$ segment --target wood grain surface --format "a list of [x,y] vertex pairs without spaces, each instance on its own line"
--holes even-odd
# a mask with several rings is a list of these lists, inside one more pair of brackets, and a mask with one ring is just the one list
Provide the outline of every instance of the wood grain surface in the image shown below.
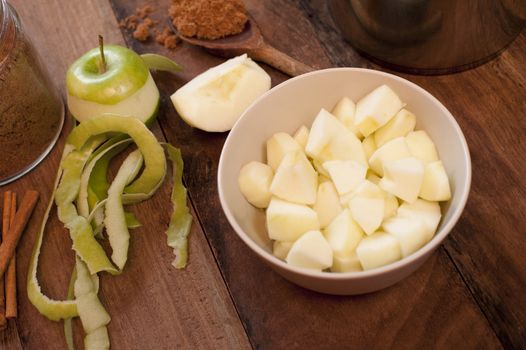
[[[274,349],[359,349],[408,348],[517,349],[526,348],[526,242],[526,181],[526,118],[526,37],[524,33],[498,58],[478,68],[458,74],[428,77],[395,73],[418,84],[436,96],[457,119],[468,141],[473,163],[472,189],[466,210],[444,245],[415,273],[390,288],[364,296],[340,297],[317,294],[289,283],[264,265],[237,237],[222,213],[217,194],[216,174],[220,152],[227,133],[206,133],[189,127],[177,116],[168,96],[200,72],[223,61],[200,49],[183,44],[171,52],[150,41],[140,43],[134,40],[129,30],[119,30],[117,22],[149,2],[145,0],[35,1],[11,0],[57,85],[63,92],[65,71],[75,58],[96,45],[97,34],[103,34],[107,42],[125,44],[139,52],[156,52],[168,55],[184,66],[184,71],[177,75],[153,74],[161,93],[161,108],[155,132],[182,150],[185,163],[184,179],[189,191],[195,222],[190,240],[190,264],[186,270],[176,271],[171,267],[172,253],[166,245],[164,232],[169,220],[169,185],[165,184],[151,200],[136,207],[135,212],[144,225],[132,233],[129,263],[121,277],[102,276],[101,298],[112,316],[109,328],[113,349],[236,349],[241,348]],[[340,36],[331,19],[324,0],[245,0],[247,6],[269,44],[313,67],[352,66],[387,70],[371,63],[356,53]],[[65,349],[62,325],[43,318],[28,301],[25,289],[27,266],[38,223],[33,219],[18,248],[19,318],[0,334],[0,349]],[[64,298],[73,260],[70,238],[53,215],[45,238],[39,275],[46,293],[55,298]],[[50,194],[68,124],[57,147],[35,171],[0,190],[38,189],[42,196],[34,216],[41,217]],[[154,18],[165,22],[170,0],[155,1]],[[282,74],[264,65],[275,85],[288,78]],[[76,344],[81,347],[82,332],[79,322],[75,322]]]

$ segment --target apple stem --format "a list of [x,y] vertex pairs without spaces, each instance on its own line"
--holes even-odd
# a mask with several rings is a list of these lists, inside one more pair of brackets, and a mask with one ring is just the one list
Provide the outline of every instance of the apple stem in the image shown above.
[[105,57],[104,52],[104,44],[103,37],[102,35],[98,35],[99,40],[99,44],[101,59],[101,63],[99,67],[100,74],[106,72],[107,66]]

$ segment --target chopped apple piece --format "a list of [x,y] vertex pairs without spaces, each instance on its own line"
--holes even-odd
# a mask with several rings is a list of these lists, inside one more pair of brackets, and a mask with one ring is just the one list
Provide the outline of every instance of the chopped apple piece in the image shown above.
[[329,180],[319,184],[318,188],[316,201],[313,207],[313,209],[317,212],[321,228],[324,228],[331,223],[331,222],[343,209],[340,203],[338,195],[334,184]]
[[367,159],[370,159],[372,155],[373,155],[377,148],[373,134],[370,135],[363,139],[362,144]]
[[277,198],[272,198],[266,212],[266,222],[269,238],[281,241],[294,241],[304,233],[311,230],[317,230],[320,228],[317,213],[312,209],[305,205],[298,204],[287,202]]
[[318,175],[305,155],[302,150],[298,150],[287,153],[283,158],[275,174],[270,187],[270,192],[274,195],[282,199],[292,202],[302,204],[314,204],[316,200],[316,195],[318,184]]
[[356,253],[364,270],[367,270],[379,267],[395,262],[401,258],[401,251],[399,242],[395,237],[384,232],[377,232],[363,239],[359,244],[356,250]]
[[289,152],[297,150],[302,150],[300,146],[288,133],[280,132],[275,134],[270,138],[266,141],[267,158],[267,162],[270,167],[275,171],[276,171],[283,157]]
[[424,167],[421,161],[414,157],[410,157],[389,162],[384,164],[384,169],[385,175],[381,180],[379,186],[384,190],[408,202],[412,203],[417,199],[422,183],[424,172]]
[[354,134],[359,138],[363,138],[357,127],[354,122],[354,117],[356,106],[352,100],[347,97],[343,97],[336,105],[331,112],[341,122]]
[[389,193],[385,192],[384,205],[384,220],[394,216],[398,213],[397,212],[399,205],[397,198],[393,195]]
[[367,161],[363,147],[359,139],[351,132],[344,128],[342,128],[334,137],[328,145],[320,155],[319,159],[323,161],[334,160],[353,160],[367,166]]
[[381,147],[377,149],[369,159],[369,167],[379,175],[383,177],[384,171],[383,167],[385,163],[396,160],[406,158],[411,156],[409,149],[405,140],[403,137],[399,137],[390,141],[386,143]]
[[355,124],[360,132],[366,137],[388,122],[403,106],[402,102],[395,92],[386,85],[381,85],[357,102],[354,120],[355,118]]
[[376,131],[375,130],[374,137],[377,147],[380,147],[389,141],[396,138],[406,136],[410,132],[414,130],[416,123],[416,117],[414,114],[403,108],[387,123]]
[[331,272],[353,272],[362,271],[363,269],[357,255],[356,255],[355,251],[349,255],[340,257],[333,256],[333,264],[331,268]]
[[417,199],[415,202],[411,203],[406,202],[401,204],[397,211],[397,216],[409,218],[413,220],[420,220],[426,227],[427,241],[431,240],[436,231],[441,218],[441,213],[439,204],[436,202],[432,202],[421,199]]
[[320,231],[314,231],[316,230],[307,232],[297,239],[292,246],[286,258],[286,262],[291,265],[308,269],[321,270],[331,267],[333,259],[332,249]]
[[360,185],[353,191],[353,195],[356,196],[368,197],[373,198],[382,199],[384,198],[386,193],[379,186],[372,182],[368,180],[365,180],[360,183]]
[[382,226],[385,232],[390,234],[396,238],[399,242],[402,256],[405,257],[413,253],[422,247],[428,240],[427,229],[421,220],[416,220],[404,217],[394,217],[385,221]]
[[343,124],[339,122],[337,118],[323,108],[320,111],[314,120],[310,130],[308,140],[305,149],[307,155],[314,159],[318,159],[322,152],[341,129],[344,128]]
[[252,161],[241,168],[238,179],[238,183],[241,193],[244,195],[248,202],[258,208],[266,208],[270,201],[272,195],[270,191],[270,187],[273,176],[273,172],[270,166],[260,162]]
[[304,125],[302,125],[295,133],[293,137],[296,142],[304,149],[305,149],[307,142],[309,134],[309,129]]
[[384,198],[375,198],[360,196],[353,196],[349,202],[349,208],[353,218],[359,225],[367,235],[370,235],[376,231],[380,226],[383,220],[384,214]]
[[293,242],[274,241],[273,244],[273,255],[282,260],[286,260],[285,259],[289,252],[293,244]]
[[356,188],[365,178],[367,170],[367,167],[362,164],[352,160],[335,160],[331,161],[323,162],[323,166],[327,171],[337,190],[340,195],[350,192]]
[[325,238],[326,238],[333,251],[333,255],[341,257],[351,255],[351,253],[355,251],[356,247],[364,235],[362,230],[354,220],[349,209],[345,209],[331,222],[324,231]]
[[441,161],[436,161],[427,164],[425,167],[424,176],[419,196],[425,200],[434,201],[448,201],[451,197],[451,192],[448,177],[444,167]]
[[426,164],[430,162],[437,161],[439,160],[437,151],[435,145],[426,132],[422,130],[418,130],[409,133],[405,138],[406,141],[411,154],[422,161]]

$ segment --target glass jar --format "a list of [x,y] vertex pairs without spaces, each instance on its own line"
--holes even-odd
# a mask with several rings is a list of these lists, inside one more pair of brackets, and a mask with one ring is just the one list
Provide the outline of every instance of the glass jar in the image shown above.
[[13,8],[4,0],[0,0],[0,186],[20,177],[35,167],[50,151],[58,139],[64,120],[64,104],[59,94],[49,79],[48,74],[23,29],[17,14]]

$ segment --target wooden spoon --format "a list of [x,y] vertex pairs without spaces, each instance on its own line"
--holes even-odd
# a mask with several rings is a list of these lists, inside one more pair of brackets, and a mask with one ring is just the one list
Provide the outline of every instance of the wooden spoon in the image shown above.
[[315,69],[297,60],[278,50],[265,42],[259,28],[253,19],[250,16],[242,33],[214,40],[209,40],[186,37],[178,33],[173,23],[169,20],[170,28],[184,41],[193,45],[202,47],[214,54],[223,57],[232,57],[247,53],[252,59],[263,62],[273,67],[290,76],[297,76],[314,70]]

